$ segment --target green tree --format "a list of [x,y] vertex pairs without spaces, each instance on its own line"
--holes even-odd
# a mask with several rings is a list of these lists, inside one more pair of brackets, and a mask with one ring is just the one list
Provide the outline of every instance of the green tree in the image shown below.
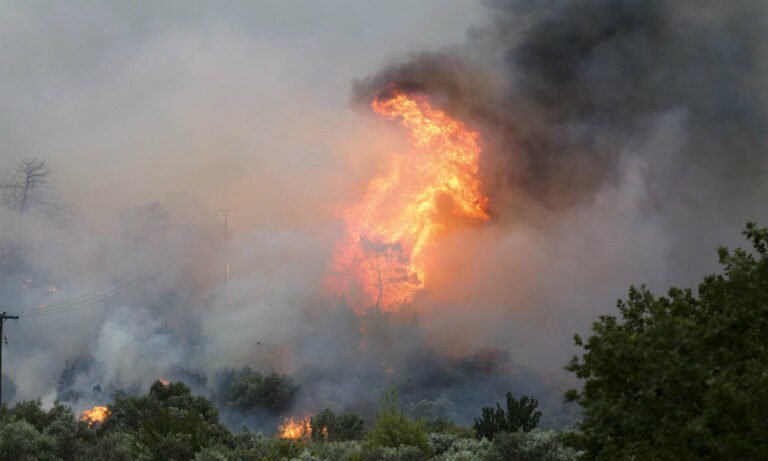
[[240,411],[250,411],[262,409],[272,414],[279,414],[289,409],[293,403],[298,389],[291,378],[285,375],[271,374],[264,376],[257,372],[251,372],[242,376],[236,377],[227,387],[224,395],[228,403]]
[[312,439],[318,441],[323,441],[332,442],[341,441],[358,440],[362,438],[364,429],[364,421],[360,416],[354,413],[337,414],[329,409],[327,409],[311,418],[310,424],[311,428]]
[[150,459],[150,451],[145,447],[138,445],[134,436],[129,433],[120,431],[110,431],[86,446],[81,459],[91,461],[131,461],[137,459]]
[[631,288],[627,300],[617,302],[621,318],[605,315],[593,324],[593,333],[585,343],[576,335],[575,342],[585,350],[582,356],[573,358],[568,369],[584,382],[581,391],[569,391],[565,398],[579,403],[583,410],[579,440],[590,459],[768,459],[768,305],[768,230],[749,223],[744,234],[751,242],[754,251],[718,249],[723,274],[706,276],[696,291],[671,288],[666,297],[657,297],[644,288]]
[[3,408],[4,418],[26,422],[33,426],[38,433],[54,440],[57,455],[62,459],[67,460],[75,459],[83,449],[84,443],[94,436],[87,429],[87,425],[77,420],[70,407],[57,402],[48,410],[43,409],[41,401],[37,400],[23,401],[19,402],[10,410]]
[[499,432],[515,432],[520,431],[527,432],[536,428],[542,415],[541,411],[537,411],[538,403],[538,399],[524,395],[518,400],[513,397],[509,391],[506,395],[506,411],[497,402],[496,409],[489,407],[483,407],[481,417],[475,419],[473,426],[477,436],[480,440],[484,437],[490,440]]
[[369,448],[385,447],[398,448],[405,446],[418,448],[424,457],[429,456],[430,450],[426,429],[418,422],[410,418],[399,406],[397,391],[393,390],[384,395],[382,402],[382,407],[376,419],[375,428],[367,434],[366,441]]
[[109,406],[110,413],[98,429],[104,434],[115,430],[128,432],[135,437],[137,447],[145,447],[150,450],[153,459],[190,459],[203,448],[231,441],[232,435],[219,421],[218,412],[211,402],[203,397],[191,395],[190,389],[182,383],[173,383],[166,385],[158,381],[152,385],[148,394],[144,396],[117,397],[115,403]]
[[3,420],[0,424],[0,459],[7,460],[32,461],[41,461],[62,459],[57,455],[56,442],[53,437],[40,433],[33,424],[23,420],[10,417]]

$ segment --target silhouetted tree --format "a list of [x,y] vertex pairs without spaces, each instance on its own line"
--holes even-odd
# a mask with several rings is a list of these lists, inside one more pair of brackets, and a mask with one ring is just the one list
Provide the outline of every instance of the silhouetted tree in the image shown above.
[[481,417],[475,419],[473,427],[478,438],[482,438],[493,439],[494,435],[500,432],[516,432],[520,431],[527,432],[536,428],[542,415],[541,411],[537,411],[538,403],[538,399],[524,395],[518,400],[513,397],[509,391],[506,395],[506,411],[498,403],[495,409],[491,407],[483,407]]
[[23,215],[41,202],[43,193],[49,182],[51,173],[45,161],[34,159],[18,160],[14,167],[4,170],[0,184],[2,188],[2,199],[5,206]]
[[13,167],[4,170],[0,176],[0,199],[5,207],[17,213],[22,216],[33,210],[37,210],[49,221],[61,226],[67,226],[73,207],[56,194],[51,188],[52,172],[44,160],[32,159],[18,160]]

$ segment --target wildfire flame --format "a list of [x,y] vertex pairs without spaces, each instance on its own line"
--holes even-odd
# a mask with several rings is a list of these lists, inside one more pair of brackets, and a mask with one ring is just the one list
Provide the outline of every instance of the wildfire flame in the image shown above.
[[101,423],[110,413],[106,406],[95,406],[89,410],[84,410],[81,417],[81,421],[87,422],[89,426],[91,426],[97,423]]
[[345,211],[346,235],[337,245],[334,253],[333,274],[327,282],[332,293],[346,297],[357,311],[371,306],[390,311],[413,301],[415,294],[427,285],[429,278],[429,252],[438,238],[456,219],[487,221],[488,198],[483,195],[478,175],[480,154],[479,133],[431,106],[426,97],[398,93],[387,99],[374,98],[371,105],[375,112],[390,120],[396,120],[409,131],[409,139],[415,148],[410,152],[393,155],[385,172],[370,182],[362,202]]
[[311,418],[309,416],[298,420],[293,417],[286,418],[280,426],[279,429],[279,438],[298,440],[301,439],[306,440],[311,437]]

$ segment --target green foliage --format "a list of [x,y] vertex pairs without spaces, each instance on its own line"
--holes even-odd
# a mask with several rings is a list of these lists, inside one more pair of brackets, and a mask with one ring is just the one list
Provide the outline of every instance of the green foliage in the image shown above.
[[183,383],[172,383],[166,386],[159,381],[152,385],[148,394],[144,396],[117,397],[115,403],[109,406],[110,414],[99,429],[103,432],[118,430],[128,432],[135,437],[136,445],[148,448],[153,459],[191,459],[197,451],[206,447],[231,440],[231,433],[219,423],[218,412],[211,402],[202,397],[194,397]]
[[220,459],[246,461],[282,461],[298,457],[306,447],[302,441],[297,441],[269,438],[261,434],[254,433],[245,428],[243,432],[232,437],[229,443],[210,446],[197,453],[195,459],[204,460],[215,460]]
[[92,461],[131,461],[137,459],[150,459],[150,453],[146,447],[138,445],[134,436],[127,432],[113,431],[104,434],[93,442],[85,447],[81,459]]
[[70,408],[57,402],[48,410],[43,409],[40,400],[21,401],[11,409],[3,408],[3,419],[11,421],[22,421],[32,426],[37,433],[54,441],[55,451],[60,458],[65,460],[74,459],[83,448],[83,444],[91,435],[87,430],[86,424],[77,421]]
[[396,391],[384,396],[376,427],[362,444],[359,440],[337,441],[329,440],[350,437],[360,438],[363,426],[360,417],[352,413],[336,414],[327,409],[312,418],[313,431],[320,427],[330,427],[328,441],[323,438],[309,442],[271,438],[245,429],[234,436],[220,426],[215,407],[204,398],[192,396],[188,388],[180,383],[166,385],[155,383],[146,396],[120,397],[110,406],[111,413],[102,424],[89,425],[76,419],[70,408],[57,403],[46,411],[39,401],[20,402],[14,409],[0,404],[0,459],[39,460],[61,460],[126,461],[131,460],[268,461],[451,461],[543,460],[564,461],[574,458],[561,455],[564,449],[559,435],[552,431],[513,434],[512,439],[499,434],[492,444],[488,439],[477,440],[474,435],[446,420],[426,421],[445,430],[427,435],[423,422],[416,422],[399,406]]
[[318,441],[326,441],[330,442],[343,441],[358,440],[362,438],[364,430],[364,421],[360,416],[354,413],[337,414],[327,409],[311,418],[311,427],[312,439]]
[[426,431],[420,423],[410,418],[398,405],[398,398],[396,390],[392,390],[383,397],[380,411],[377,417],[375,428],[366,435],[367,446],[374,448],[381,447],[398,448],[402,446],[415,447],[420,451],[422,457],[428,457],[430,450]]
[[240,375],[233,378],[225,388],[224,396],[228,404],[241,411],[250,411],[262,409],[272,414],[279,414],[289,409],[292,405],[298,389],[289,376],[274,374],[264,376],[245,367]]
[[666,297],[656,297],[644,288],[631,288],[627,300],[617,303],[621,318],[602,316],[593,325],[593,332],[585,344],[577,335],[574,342],[584,348],[583,357],[575,357],[567,368],[585,383],[581,391],[570,391],[565,398],[579,402],[583,410],[579,440],[589,459],[768,459],[768,340],[768,229],[749,224],[745,232],[755,251],[718,249],[724,274],[705,277],[696,291],[671,288]]
[[57,448],[55,439],[49,435],[43,434],[30,422],[12,417],[9,417],[0,422],[0,459],[7,460],[32,461],[43,461],[60,459],[57,455]]
[[461,437],[451,434],[430,434],[430,443],[435,460],[440,461],[485,461],[486,458],[492,446],[490,441],[486,439],[479,440],[475,438],[473,434],[468,437]]
[[424,451],[418,447],[410,445],[402,445],[397,447],[373,446],[369,446],[364,449],[361,455],[361,461],[421,461],[426,459]]
[[524,395],[518,400],[514,398],[511,393],[506,393],[506,411],[498,403],[495,410],[491,407],[483,407],[481,417],[475,419],[473,427],[478,438],[485,438],[492,439],[496,433],[503,432],[515,432],[520,431],[527,432],[536,428],[541,417],[541,412],[537,411],[538,403],[537,399]]
[[439,418],[434,420],[420,420],[423,425],[429,434],[449,434],[461,438],[470,438],[475,437],[475,431],[468,428],[456,425],[453,421],[443,418]]
[[361,444],[356,441],[348,441],[346,442],[332,442],[316,445],[314,448],[314,452],[317,457],[323,460],[354,461],[362,459],[362,453],[363,449]]
[[561,434],[553,430],[543,431],[536,429],[529,432],[518,432],[512,433],[504,432],[497,434],[493,441],[493,445],[486,455],[485,461],[573,461],[579,458],[579,452],[563,443]]

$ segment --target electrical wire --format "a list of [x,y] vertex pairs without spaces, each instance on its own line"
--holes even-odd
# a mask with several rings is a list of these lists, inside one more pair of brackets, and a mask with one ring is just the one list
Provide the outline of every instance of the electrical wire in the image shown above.
[[12,312],[9,314],[19,316],[19,319],[26,319],[42,317],[64,313],[95,306],[126,292],[152,277],[156,273],[163,269],[157,267],[153,272],[144,271],[140,271],[138,275],[125,279],[117,281],[99,289],[68,300],[45,306]]

